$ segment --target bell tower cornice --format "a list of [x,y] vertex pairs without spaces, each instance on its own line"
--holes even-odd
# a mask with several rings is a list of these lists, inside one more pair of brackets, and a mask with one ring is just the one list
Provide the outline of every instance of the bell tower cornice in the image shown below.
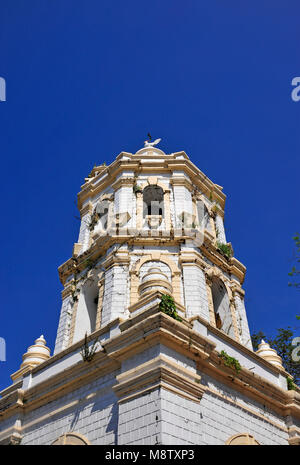
[[[196,187],[205,195],[217,204],[222,217],[224,209],[226,197],[222,190],[221,186],[214,183],[197,168],[190,160],[185,152],[178,152],[167,155],[162,152],[162,154],[155,154],[152,149],[152,155],[149,151],[135,154],[125,152],[121,152],[117,157],[113,163],[106,167],[102,165],[93,167],[91,178],[85,178],[86,182],[81,186],[81,190],[78,194],[78,207],[80,211],[88,199],[92,199],[102,191],[113,184],[122,173],[127,172],[138,174],[148,173],[173,174],[172,178],[176,178],[176,172],[180,171],[188,177],[185,182],[189,185],[191,190]],[[178,178],[175,183],[181,182]]]

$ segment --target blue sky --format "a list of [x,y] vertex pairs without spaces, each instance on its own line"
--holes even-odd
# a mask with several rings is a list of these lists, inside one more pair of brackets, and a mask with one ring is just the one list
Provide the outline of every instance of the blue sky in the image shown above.
[[84,179],[95,164],[110,163],[122,150],[134,152],[141,148],[148,132],[163,139],[160,146],[167,153],[184,150],[195,164],[214,182],[223,186],[227,196],[225,219],[227,238],[233,244],[235,255],[248,268],[245,282],[247,314],[251,331],[263,330],[272,336],[278,327],[295,326],[295,316],[299,311],[299,292],[288,287],[288,274],[293,264],[294,251],[292,237],[299,229],[299,195],[300,103],[291,99],[291,80],[300,74],[299,2],[267,1],[252,2],[181,0],[147,1],[93,0],[0,0],[0,74],[7,82],[7,101],[0,102],[1,198],[1,319],[0,334],[7,342],[7,362],[0,362],[0,389],[10,384],[10,374],[18,369],[22,361],[22,354],[42,333],[53,351],[60,309],[62,288],[56,268],[71,256],[73,243],[77,241],[79,228],[76,196]]

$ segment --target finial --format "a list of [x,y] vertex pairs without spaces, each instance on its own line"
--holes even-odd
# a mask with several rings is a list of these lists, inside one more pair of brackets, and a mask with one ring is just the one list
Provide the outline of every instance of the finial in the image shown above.
[[36,339],[34,345],[29,346],[27,350],[27,351],[23,356],[23,363],[21,364],[21,368],[26,367],[24,366],[29,366],[32,368],[38,365],[43,362],[49,358],[50,358],[50,350],[46,345],[46,341],[43,335],[40,336],[40,337]]
[[282,361],[281,357],[277,354],[276,350],[271,348],[269,344],[262,339],[260,345],[259,343],[258,349],[255,354],[257,354],[270,363],[279,368],[283,369]]

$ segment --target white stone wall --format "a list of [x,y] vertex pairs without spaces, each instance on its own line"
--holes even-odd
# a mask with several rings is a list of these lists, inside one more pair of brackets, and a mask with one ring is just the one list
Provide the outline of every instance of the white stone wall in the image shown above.
[[224,244],[227,242],[225,232],[223,220],[220,215],[216,215],[215,221],[216,227],[217,237],[217,241]]
[[184,398],[165,389],[161,389],[161,411],[162,427],[161,444],[192,445],[201,444],[202,421],[200,415],[200,405],[194,401]]
[[155,390],[148,392],[141,396],[135,397],[119,404],[119,416],[118,439],[118,445],[148,445],[161,444],[161,419],[160,396],[160,389],[155,389]]
[[80,252],[81,253],[88,249],[89,244],[90,232],[89,227],[91,220],[91,213],[87,213],[82,217],[81,221],[80,230],[79,232],[78,243],[82,244],[82,248]]
[[112,391],[111,387],[115,382],[115,373],[100,378],[89,384],[78,389],[27,414],[23,422],[23,426],[25,426],[25,433],[21,444],[28,445],[48,445],[55,441],[60,435],[70,432],[76,432],[85,436],[92,444],[99,445],[103,444],[107,445],[112,444],[116,444],[117,439],[118,417],[118,410],[117,399]]
[[[199,404],[163,388],[152,391],[142,396],[133,398],[119,405],[119,444],[144,445],[150,444],[205,445],[225,445],[226,441],[232,436],[239,433],[250,433],[261,445],[287,445],[288,435],[285,426],[284,419],[269,411],[259,404],[220,384],[211,380],[209,384],[215,391],[227,396],[230,400],[228,401],[211,392],[205,392]],[[261,417],[265,414],[265,419]]]
[[244,298],[243,300],[237,292],[234,298],[236,313],[238,323],[240,327],[240,331],[241,343],[250,349],[253,350],[253,348],[249,329],[247,317],[244,302]]
[[122,186],[115,192],[114,209],[115,214],[121,213],[128,212],[130,216],[130,218],[127,224],[122,227],[132,227],[133,225],[132,216],[133,218],[133,197],[134,195],[132,186]]
[[[203,376],[202,382],[206,383],[217,392],[228,397],[228,401],[210,392],[206,392],[202,397],[200,405],[202,431],[202,437],[201,444],[210,445],[224,445],[229,438],[234,435],[240,433],[250,433],[262,445],[287,445],[288,434],[285,430],[285,423],[283,418],[266,409],[263,405],[251,400],[234,390],[208,377]],[[260,415],[264,415],[270,422],[264,420]]]
[[126,313],[128,300],[127,298],[128,282],[128,266],[122,265],[119,266],[115,265],[106,270],[105,275],[104,294],[103,298],[102,315],[101,326],[105,326],[108,322],[113,320],[119,316],[124,318],[124,316]]
[[179,185],[175,185],[173,186],[174,198],[174,202],[175,206],[174,210],[175,216],[175,224],[172,226],[176,227],[178,224],[181,228],[180,218],[180,214],[181,216],[182,212],[186,212],[192,215],[193,213],[192,201],[191,194],[188,189],[184,186]]
[[185,306],[188,318],[193,316],[198,315],[205,319],[209,322],[209,309],[207,295],[206,285],[204,272],[196,265],[190,265],[192,264],[184,265],[184,263],[182,267],[183,271],[183,283],[185,302]]
[[68,296],[63,300],[61,309],[59,322],[54,350],[54,354],[58,353],[67,347],[69,339],[72,314],[73,311],[72,296]]
[[123,361],[121,371],[123,373],[151,360],[159,356],[159,355],[163,355],[170,360],[187,369],[196,373],[196,366],[195,361],[171,349],[163,344],[158,344],[133,356]]
[[[127,393],[120,399],[116,397],[112,388],[116,383],[116,376],[138,367],[160,355],[196,374],[197,370],[195,361],[162,344],[151,347],[122,362],[122,369],[106,375],[34,410],[26,413],[22,419],[23,433],[22,444],[47,445],[55,441],[60,435],[70,432],[80,433],[94,445],[144,445],[162,444],[167,445],[224,445],[231,436],[241,433],[251,434],[261,445],[288,445],[288,436],[285,419],[256,401],[201,372],[201,382],[207,389],[199,402],[188,399],[163,387],[155,387],[151,390],[135,395],[134,389]],[[16,417],[1,424],[2,429],[11,425],[16,419]]]

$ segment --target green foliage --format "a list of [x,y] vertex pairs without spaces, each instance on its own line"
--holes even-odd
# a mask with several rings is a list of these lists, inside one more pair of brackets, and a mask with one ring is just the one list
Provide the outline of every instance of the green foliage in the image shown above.
[[289,325],[286,329],[282,328],[277,329],[277,334],[274,338],[270,338],[266,336],[264,332],[260,331],[258,333],[254,333],[251,337],[254,351],[256,351],[262,338],[269,344],[271,348],[275,349],[277,353],[282,359],[282,363],[286,371],[294,378],[294,382],[298,385],[300,385],[300,362],[296,362],[292,360],[292,352],[295,347],[296,346],[292,346],[292,340],[296,337],[295,332],[298,328],[291,328]]
[[241,366],[238,360],[233,357],[229,356],[223,349],[218,355],[223,361],[225,366],[227,366],[233,369],[238,373],[241,369]]
[[264,333],[261,331],[257,332],[259,333],[255,333],[251,335],[252,344],[254,352],[258,350],[259,343],[260,344],[262,339],[269,343],[266,337],[265,333]]
[[85,333],[85,340],[84,344],[81,348],[80,353],[82,357],[83,361],[88,361],[88,362],[92,361],[93,358],[97,349],[98,339],[98,338],[95,340],[91,348],[89,348],[87,338],[87,333]]
[[287,384],[288,390],[296,390],[297,388],[294,382],[293,383],[293,379],[289,377],[287,377]]
[[159,305],[159,309],[164,313],[179,321],[182,321],[182,319],[178,314],[176,310],[176,306],[173,298],[169,295],[165,294],[166,295],[162,295],[160,304]]
[[[296,250],[295,257],[296,266],[293,266],[291,272],[287,274],[291,277],[296,278],[296,281],[287,283],[289,286],[294,287],[298,289],[300,289],[300,282],[298,281],[297,280],[300,274],[299,264],[300,262],[300,237],[298,233],[297,235],[293,237],[293,239],[295,243]],[[300,319],[300,315],[299,318],[297,319]]]
[[230,245],[219,242],[217,242],[217,247],[222,254],[223,255],[228,258],[229,258],[233,255],[231,246]]
[[143,191],[142,187],[135,183],[133,186],[133,191],[135,194],[143,192]]

